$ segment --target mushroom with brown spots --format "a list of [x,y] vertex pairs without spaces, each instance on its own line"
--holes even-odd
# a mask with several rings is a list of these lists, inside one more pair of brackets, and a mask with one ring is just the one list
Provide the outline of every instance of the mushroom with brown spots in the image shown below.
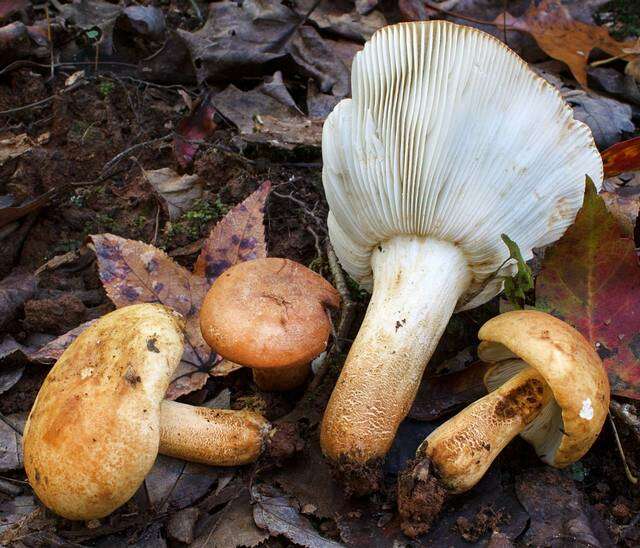
[[556,241],[573,221],[583,202],[585,174],[601,187],[603,164],[588,127],[575,119],[570,108],[554,88],[534,73],[522,59],[496,38],[473,28],[442,21],[394,24],[377,30],[352,62],[352,98],[343,99],[326,119],[323,130],[323,184],[330,209],[327,222],[330,240],[343,268],[365,289],[372,290],[371,301],[325,411],[321,431],[322,452],[343,472],[349,488],[360,492],[380,487],[380,474],[374,475],[392,444],[398,427],[409,411],[428,362],[454,311],[469,309],[485,303],[502,290],[504,278],[514,274],[515,264],[502,240],[504,233],[517,243],[526,261],[533,256],[532,249]]
[[200,408],[165,400],[164,396],[183,352],[183,319],[176,313],[158,304],[141,304],[122,308],[104,316],[89,327],[67,348],[45,379],[28,418],[24,431],[24,467],[35,493],[45,505],[58,514],[70,519],[91,519],[104,517],[123,504],[135,493],[154,463],[158,452],[187,460],[221,466],[246,464],[257,459],[273,433],[269,423],[257,413]]
[[[548,314],[533,310],[507,312],[490,320],[479,330],[479,357],[492,365],[485,375],[484,381],[489,394],[470,405],[432,432],[417,450],[416,459],[399,478],[399,507],[403,520],[403,530],[413,536],[426,532],[447,496],[469,490],[480,480],[499,453],[518,434],[533,445],[539,457],[549,465],[561,468],[576,462],[588,451],[600,433],[608,411],[610,392],[607,374],[597,353],[579,332],[564,322]],[[431,504],[416,504],[416,499],[421,499]]]
[[328,310],[338,308],[341,298],[334,287],[321,276],[300,264],[287,259],[265,258],[240,263],[226,270],[212,285],[204,300],[200,313],[200,325],[203,338],[220,356],[238,364],[252,368],[255,383],[260,389],[268,391],[284,391],[296,388],[304,383],[310,373],[310,362],[325,350],[331,329],[331,323]]

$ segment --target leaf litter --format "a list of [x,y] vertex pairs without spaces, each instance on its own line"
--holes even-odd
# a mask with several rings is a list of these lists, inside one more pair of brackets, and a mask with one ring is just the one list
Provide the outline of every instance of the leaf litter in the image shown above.
[[[10,183],[1,187],[0,220],[7,220],[0,239],[20,251],[16,257],[33,272],[68,249],[52,248],[65,239],[92,235],[98,261],[53,264],[38,277],[45,287],[65,292],[100,287],[99,273],[115,306],[154,298],[190,313],[215,277],[235,262],[267,255],[267,245],[331,275],[321,247],[325,226],[314,218],[325,206],[320,195],[319,146],[323,119],[349,90],[349,65],[365,39],[378,27],[398,17],[382,2],[215,2],[200,20],[192,3],[177,4],[170,10],[92,1],[68,3],[62,12],[52,12],[50,30],[57,66],[50,67],[48,29],[31,9],[3,20],[20,32],[0,47],[8,62],[17,59],[45,60],[46,67],[10,68],[11,92],[0,86],[0,109],[46,100],[42,106],[12,114],[6,161],[0,168]],[[8,539],[53,544],[95,542],[160,546],[169,541],[201,546],[270,545],[405,545],[395,506],[395,476],[420,441],[444,419],[481,394],[482,364],[474,363],[475,333],[483,315],[454,317],[434,361],[434,371],[455,364],[456,373],[425,378],[410,416],[401,428],[385,467],[387,491],[365,500],[347,500],[321,457],[315,430],[327,392],[322,382],[296,405],[296,395],[287,407],[308,428],[306,453],[281,469],[267,463],[240,469],[212,469],[161,457],[143,488],[122,512],[102,521],[96,528],[69,527],[44,514],[27,490],[0,505]],[[601,149],[632,135],[638,120],[632,107],[633,53],[626,52],[629,40],[611,40],[606,29],[584,24],[594,8],[559,2],[455,0],[440,3],[440,8],[498,23],[488,29],[502,39],[500,12],[506,8],[523,33],[507,29],[508,42],[539,67],[592,129]],[[584,543],[607,545],[607,535],[622,523],[612,512],[622,487],[613,484],[596,455],[588,463],[592,481],[609,482],[612,495],[596,513],[606,516],[604,535],[579,482],[569,485],[565,476],[542,476],[521,442],[513,442],[476,491],[458,499],[420,545],[481,545],[490,541],[544,543],[548,530],[561,530]],[[220,361],[198,340],[193,312],[189,347],[168,396],[192,403],[228,407],[259,404],[277,420],[285,411],[273,407],[276,399],[254,394],[244,371]],[[24,311],[28,296],[8,305],[12,318],[0,354],[0,382],[7,408],[29,386],[37,390],[39,364],[52,364],[88,322],[51,341],[52,331],[33,333]],[[595,246],[598,270],[632,278],[630,240],[636,230],[637,202],[633,164],[611,162],[605,152],[605,165],[619,170],[606,184],[603,198],[613,217],[600,205],[588,214],[604,233],[588,241]],[[580,307],[559,297],[552,272],[580,288],[586,274],[575,268],[583,248],[560,244],[547,250],[536,283],[536,299],[544,306],[547,288],[559,315],[577,316]],[[606,359],[618,394],[633,395],[637,386],[628,359],[633,353],[633,323],[626,315],[625,335]],[[92,181],[97,173],[106,178],[72,195],[57,191],[56,174],[75,155],[87,165],[86,171],[66,173],[74,181]],[[273,180],[279,196],[265,218],[267,184],[209,229],[217,214],[193,208],[237,205],[263,180]],[[621,59],[594,68],[576,60],[574,46],[583,43],[614,56],[623,47]],[[9,476],[20,477],[17,433],[3,434]],[[407,0],[399,7],[415,17],[433,17],[437,11]],[[148,178],[157,177],[155,191],[141,185],[139,171],[127,173],[134,156]],[[79,68],[83,85],[49,100]],[[35,93],[29,84],[39,72],[56,77]],[[548,492],[563,507],[555,516],[543,514]],[[170,295],[168,290],[187,286],[192,294],[186,300]],[[69,121],[52,128],[33,113]],[[528,34],[556,61],[544,63]],[[37,140],[40,125],[52,130],[50,142]],[[565,63],[588,92],[577,88],[560,62]],[[617,256],[614,226],[626,243]],[[92,138],[96,133],[114,135],[114,143]],[[189,236],[175,232],[191,217]],[[70,29],[73,39],[63,44],[61,28]],[[493,302],[481,314],[494,315],[499,308]],[[618,538],[634,539],[633,524]],[[330,367],[324,382],[329,388],[335,373]],[[627,298],[629,282],[615,286]],[[94,318],[112,307],[104,301]],[[107,63],[123,63],[115,75]],[[104,117],[86,118],[93,111],[107,113]],[[286,217],[273,207],[289,206]],[[103,175],[105,164],[116,168]]]

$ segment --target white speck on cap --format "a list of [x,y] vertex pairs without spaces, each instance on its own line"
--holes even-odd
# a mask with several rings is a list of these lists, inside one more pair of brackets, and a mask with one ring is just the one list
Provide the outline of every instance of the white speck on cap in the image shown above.
[[591,420],[594,415],[594,410],[592,406],[591,399],[587,398],[587,399],[583,400],[582,407],[579,413],[580,417],[586,420]]

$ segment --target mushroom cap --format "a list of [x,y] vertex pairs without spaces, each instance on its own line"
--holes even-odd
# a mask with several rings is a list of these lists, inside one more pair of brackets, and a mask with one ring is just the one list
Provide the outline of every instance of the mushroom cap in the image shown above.
[[104,517],[123,504],[135,493],[156,459],[160,436],[160,405],[183,351],[182,321],[178,314],[158,304],[141,304],[121,308],[104,316],[89,327],[68,347],[46,377],[25,425],[24,436],[24,466],[31,485],[42,502],[58,514],[69,519],[91,519]]
[[587,340],[575,328],[548,314],[533,310],[519,310],[505,313],[491,319],[482,326],[478,335],[481,341],[478,353],[483,362],[503,358],[485,374],[485,383],[489,391],[493,391],[507,380],[528,366],[536,369],[549,385],[555,400],[548,404],[534,421],[520,435],[532,444],[542,460],[555,467],[564,467],[580,459],[591,447],[601,430],[608,412],[610,393],[609,381],[600,357]]
[[[602,162],[588,127],[573,118],[573,114],[556,89],[534,73],[523,60],[499,40],[479,30],[442,21],[397,24],[379,29],[352,62],[352,98],[341,101],[326,120],[323,131],[323,182],[330,209],[328,221],[330,239],[344,269],[366,289],[372,288],[371,253],[376,246],[398,235],[426,236],[455,244],[463,251],[473,276],[468,292],[459,299],[458,308],[471,308],[489,300],[503,288],[500,276],[492,276],[509,256],[500,235],[505,233],[518,244],[525,259],[532,258],[532,248],[548,244],[559,238],[574,219],[582,203],[587,173],[599,189],[603,174]],[[502,267],[500,275],[513,273],[513,263]]]
[[331,324],[325,307],[338,308],[340,301],[339,293],[324,278],[297,262],[279,258],[264,258],[240,263],[228,269],[213,283],[204,300],[200,313],[200,326],[204,340],[222,357],[245,366],[256,368],[289,367],[308,363],[325,349],[331,328]]

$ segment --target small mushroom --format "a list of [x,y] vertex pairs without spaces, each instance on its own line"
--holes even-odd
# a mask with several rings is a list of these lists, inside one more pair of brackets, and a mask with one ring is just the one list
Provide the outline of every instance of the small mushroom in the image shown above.
[[352,98],[342,100],[327,118],[323,130],[323,183],[329,207],[328,226],[330,239],[343,268],[365,289],[372,290],[371,301],[324,414],[321,431],[322,452],[344,473],[348,488],[361,493],[379,487],[380,475],[375,473],[391,445],[399,425],[409,411],[428,362],[454,310],[467,310],[486,302],[502,290],[504,277],[513,275],[514,265],[500,236],[504,233],[517,243],[526,261],[532,257],[532,249],[556,241],[573,221],[582,204],[586,173],[599,189],[603,173],[602,162],[589,128],[577,120],[556,89],[538,76],[502,42],[476,29],[443,21],[395,24],[378,30],[352,61]]
[[580,333],[564,322],[548,314],[532,310],[507,312],[490,320],[480,329],[479,355],[482,360],[493,364],[484,377],[489,394],[470,405],[432,432],[418,449],[411,469],[399,478],[399,507],[404,520],[403,529],[413,535],[426,532],[447,496],[469,490],[480,480],[499,453],[518,434],[533,445],[539,457],[549,465],[560,468],[576,462],[589,450],[599,434],[607,415],[609,402],[609,382],[601,360],[596,352]]
[[269,423],[257,413],[200,408],[164,400],[172,375],[182,356],[184,322],[178,314],[160,305],[142,304],[122,308],[104,316],[89,327],[68,347],[46,377],[33,406],[24,429],[24,466],[31,485],[42,502],[56,513],[69,519],[91,519],[104,517],[123,504],[135,493],[154,463],[158,452],[188,460],[219,466],[243,464],[256,460],[272,432]]
[[303,384],[309,375],[311,361],[325,350],[331,329],[331,324],[327,309],[338,308],[340,301],[339,293],[324,278],[298,263],[282,258],[264,258],[240,263],[226,270],[212,285],[204,300],[200,314],[200,326],[204,340],[223,358],[253,369],[254,381],[259,388],[266,391],[284,391],[296,388]]

